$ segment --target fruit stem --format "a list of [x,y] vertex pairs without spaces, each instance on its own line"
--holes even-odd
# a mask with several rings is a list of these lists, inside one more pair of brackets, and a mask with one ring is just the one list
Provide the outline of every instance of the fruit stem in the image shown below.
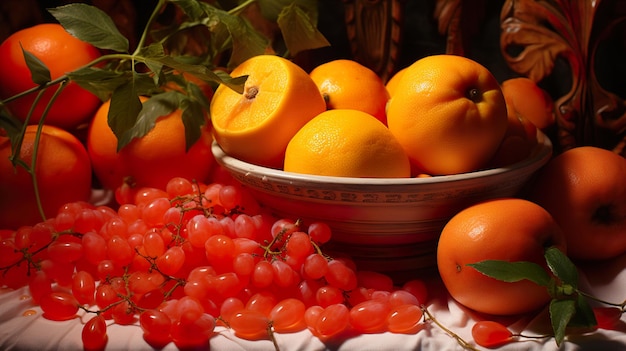
[[424,316],[425,321],[430,320],[447,334],[456,340],[458,344],[462,347],[467,350],[475,351],[479,351],[479,350],[466,341],[460,336],[449,329],[442,324],[430,313],[425,305],[420,305],[420,309],[421,309]]
[[512,334],[512,337],[522,338],[531,339],[538,339],[551,338],[555,336],[553,335],[548,334],[542,335],[529,335],[523,334],[519,333],[521,334]]
[[479,102],[480,92],[477,88],[471,88],[468,92],[468,97],[470,100],[474,102]]
[[243,3],[228,11],[229,14],[233,15],[237,15],[245,10],[248,6],[257,1],[258,0],[248,0]]
[[267,330],[268,336],[272,342],[274,347],[276,351],[280,351],[280,349],[274,333],[273,324],[271,321],[268,324]]
[[133,56],[137,55],[144,47],[144,44],[147,39],[148,34],[150,33],[149,28],[151,28],[157,17],[161,11],[161,10],[165,5],[166,0],[159,0],[157,4],[151,14],[145,26],[135,50]]
[[257,95],[259,91],[258,87],[254,86],[252,86],[247,88],[246,89],[244,95],[245,98],[249,100],[250,100],[254,99]]
[[624,312],[626,311],[626,300],[620,303],[616,303],[608,301],[598,298],[583,291],[577,289],[577,293],[587,298],[605,305],[612,306],[620,308],[621,311]]

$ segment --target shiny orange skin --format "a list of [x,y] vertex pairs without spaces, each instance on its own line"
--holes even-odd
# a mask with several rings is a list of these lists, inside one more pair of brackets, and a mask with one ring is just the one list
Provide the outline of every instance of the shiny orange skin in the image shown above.
[[[144,136],[133,140],[117,153],[117,146],[118,140],[108,124],[107,119],[110,103],[110,99],[98,109],[89,127],[87,138],[87,148],[93,164],[94,172],[103,187],[107,189],[114,190],[121,186],[124,181],[128,181],[136,187],[152,187],[164,189],[170,179],[177,176],[206,183],[215,163],[211,150],[212,137],[210,131],[210,125],[208,121],[203,128],[200,139],[186,152],[185,147],[185,132],[181,117],[182,111],[178,109],[166,116],[159,117],[154,128]],[[146,101],[147,97],[139,97],[142,102]]]
[[369,114],[386,124],[386,106],[390,96],[382,79],[371,69],[356,61],[347,59],[337,59],[322,64],[314,68],[309,74],[318,87],[326,102],[327,109],[355,109]]
[[230,74],[235,77],[247,76],[243,95],[224,85],[218,86],[211,101],[210,110],[214,138],[224,151],[228,155],[253,164],[279,169],[282,168],[287,145],[295,133],[311,119],[326,109],[323,97],[309,74],[293,62],[279,56],[267,54],[254,56],[238,65]]
[[390,97],[394,95],[396,91],[397,86],[401,78],[406,71],[407,67],[401,69],[391,76],[391,78],[386,82],[385,86],[390,96]]
[[[23,92],[36,86],[32,80],[30,71],[26,64],[22,49],[31,53],[44,63],[48,67],[52,80],[86,65],[101,56],[98,49],[89,44],[78,39],[70,34],[59,24],[46,23],[37,25],[15,32],[0,45],[0,98],[5,99]],[[45,123],[69,130],[76,128],[81,124],[87,122],[101,103],[97,97],[74,82],[70,82],[56,100],[46,116]],[[37,94],[33,93],[15,100],[7,105],[12,113],[21,120],[25,120]],[[48,88],[36,106],[29,123],[37,124],[45,108],[58,86]]]
[[595,260],[610,259],[626,252],[626,159],[612,151],[592,146],[582,146],[565,151],[554,158],[540,171],[530,190],[529,198],[545,208],[555,219],[563,229],[567,242],[569,255],[576,260]]
[[504,137],[496,153],[490,162],[490,167],[504,167],[521,161],[527,158],[531,153],[533,149],[537,144],[537,127],[531,122],[511,108],[507,108],[508,116],[508,126]]
[[[77,138],[68,132],[56,127],[44,125],[40,138],[36,165],[37,183],[42,205],[46,218],[54,217],[61,206],[69,202],[80,201],[88,201],[91,195],[92,187],[92,172],[90,160],[85,148]],[[9,138],[0,135],[0,228],[5,229],[28,225],[33,225],[43,220],[37,206],[34,187],[30,174],[21,166],[14,168],[9,158],[12,152]],[[33,154],[37,125],[27,126],[22,145],[20,158],[30,167]]]
[[461,56],[444,54],[424,57],[411,64],[403,73],[387,106],[387,125],[403,146],[412,163],[413,174],[425,173],[433,175],[444,175],[464,173],[484,168],[494,155],[506,132],[507,126],[507,114],[506,105],[499,84],[489,70],[478,62]]
[[545,306],[551,298],[546,289],[532,282],[524,280],[512,283],[500,281],[482,274],[474,268],[466,265],[486,260],[523,261],[534,262],[545,267],[544,248],[553,245],[565,251],[565,240],[561,229],[547,211],[532,202],[516,198],[500,198],[479,203],[462,210],[447,223],[442,231],[438,244],[437,255],[438,270],[447,290],[456,301],[468,308],[478,312],[495,315],[514,315],[532,312]]
[[545,90],[538,86],[536,82],[526,77],[517,77],[505,80],[501,84],[501,88],[506,101],[515,111],[530,121],[541,130],[545,130],[555,124],[554,104],[552,98]]
[[308,122],[296,133],[287,146],[284,165],[284,170],[290,172],[328,176],[368,178],[410,178],[410,163],[402,147],[384,124],[373,116],[359,110],[347,109],[333,109],[321,113]]

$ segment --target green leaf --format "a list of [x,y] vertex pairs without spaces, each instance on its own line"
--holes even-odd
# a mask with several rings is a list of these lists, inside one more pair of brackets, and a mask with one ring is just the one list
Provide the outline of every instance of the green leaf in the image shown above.
[[97,96],[104,102],[110,98],[113,91],[123,84],[127,83],[132,79],[128,73],[102,69],[93,67],[85,67],[68,73],[68,77],[82,87]]
[[156,60],[164,65],[172,68],[181,73],[185,72],[205,81],[210,82],[212,81],[217,83],[226,85],[227,86],[241,94],[243,91],[244,84],[247,76],[233,78],[226,74],[217,73],[212,71],[207,67],[202,65],[194,65],[181,62],[175,58],[170,56],[165,56],[158,58],[152,58],[149,60]]
[[156,121],[159,117],[167,115],[171,113],[179,107],[180,101],[179,92],[169,91],[164,93],[155,95],[143,103],[143,106],[139,112],[133,126],[125,131],[119,139],[118,137],[118,148],[121,149],[134,139],[143,137],[151,130],[155,127]]
[[552,273],[564,283],[570,285],[575,288],[578,286],[578,272],[576,267],[568,257],[562,251],[555,247],[546,248],[545,254],[546,262]]
[[46,84],[51,81],[51,75],[49,70],[45,64],[35,56],[31,53],[23,49],[20,42],[20,46],[22,50],[26,64],[31,73],[31,78],[34,83],[41,86]]
[[549,308],[550,318],[556,342],[560,346],[564,339],[567,326],[576,312],[576,301],[569,299],[560,300],[558,299],[553,299],[550,303]]
[[14,151],[16,150],[18,143],[23,137],[22,133],[23,123],[20,119],[16,118],[5,109],[0,107],[0,129],[3,129],[6,133],[10,141],[11,145],[11,150]]
[[597,325],[597,321],[595,315],[591,306],[586,298],[581,294],[577,294],[575,299],[576,307],[576,312],[569,324],[569,326],[582,327],[594,327]]
[[286,7],[291,6],[297,6],[305,10],[309,15],[311,17],[312,23],[317,23],[317,6],[318,1],[314,0],[257,0],[262,14],[265,18],[273,22],[277,22],[278,18]]
[[210,107],[210,102],[209,98],[205,95],[204,91],[196,84],[192,82],[187,82],[186,90],[187,90],[189,96],[203,108],[204,110],[209,111]]
[[232,15],[224,11],[213,9],[213,14],[217,16],[220,22],[225,25],[231,37],[232,43],[232,50],[227,67],[235,67],[244,61],[251,57],[264,54],[269,47],[269,40],[258,32],[248,21],[241,17]]
[[142,47],[138,54],[138,55],[143,57],[146,58],[156,58],[160,57],[165,56],[165,51],[162,44],[160,43],[153,43],[147,46],[143,47]]
[[149,73],[136,73],[132,74],[132,81],[135,87],[135,90],[138,95],[151,95],[156,94],[161,92],[160,83],[161,75],[159,71],[158,76],[155,78],[153,74]]
[[129,48],[129,40],[121,34],[110,17],[103,11],[93,6],[81,3],[72,3],[70,4],[61,6],[54,8],[48,10],[69,33],[81,40],[89,43],[100,49],[107,49],[119,52],[128,52]]
[[278,18],[277,22],[282,34],[287,48],[290,54],[294,56],[300,52],[312,49],[329,46],[330,44],[323,35],[317,28],[315,23],[303,9],[295,4],[291,4],[283,9]]
[[186,99],[183,105],[182,119],[185,129],[186,150],[189,150],[201,136],[201,128],[206,122],[204,110],[199,102],[190,99]]
[[526,279],[531,281],[541,286],[549,286],[552,277],[539,265],[535,263],[523,261],[511,262],[500,260],[485,260],[480,262],[467,264],[469,266],[474,268],[483,274],[501,281],[508,282],[514,282]]
[[172,3],[179,7],[183,12],[186,15],[193,21],[196,21],[202,18],[204,11],[199,1],[195,0],[169,0],[168,2]]
[[125,133],[135,125],[139,113],[142,109],[142,104],[134,88],[134,85],[130,83],[125,83],[117,88],[112,94],[111,99],[108,116],[108,124],[118,139],[117,151],[121,150],[126,145],[121,143],[121,140]]

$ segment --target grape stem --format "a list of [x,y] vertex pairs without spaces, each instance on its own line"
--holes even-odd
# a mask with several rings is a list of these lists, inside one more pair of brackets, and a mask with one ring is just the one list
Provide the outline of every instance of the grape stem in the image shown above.
[[276,351],[280,351],[280,349],[277,340],[276,340],[273,328],[273,324],[271,320],[268,324],[267,331],[269,339],[271,340],[273,344]]
[[[281,250],[277,251],[272,250],[272,248],[276,243],[277,242],[281,241],[283,237],[288,230],[287,228],[282,228],[280,231],[272,240],[268,245],[262,246],[265,252],[264,253],[264,258],[266,258],[270,255],[274,256],[279,255],[283,252],[279,251]],[[301,220],[297,219],[294,224],[295,228],[299,228],[301,224]]]
[[589,299],[605,305],[616,307],[618,307],[622,312],[622,313],[626,312],[626,300],[620,303],[616,303],[604,300],[589,294],[583,291],[577,290],[578,293],[583,296]]
[[424,316],[424,321],[431,321],[437,326],[450,336],[455,339],[460,346],[467,350],[476,351],[480,351],[472,345],[466,341],[460,336],[439,322],[430,312],[425,305],[420,305],[420,309],[421,309]]

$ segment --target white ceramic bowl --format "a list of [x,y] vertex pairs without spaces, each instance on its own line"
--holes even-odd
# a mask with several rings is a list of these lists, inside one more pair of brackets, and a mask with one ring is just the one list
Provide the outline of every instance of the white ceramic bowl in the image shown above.
[[390,274],[399,278],[425,270],[432,270],[436,265],[436,247],[439,234],[445,224],[455,213],[472,204],[486,199],[519,195],[525,185],[536,171],[548,162],[552,154],[552,144],[544,134],[538,133],[538,144],[529,158],[510,166],[456,175],[423,178],[381,179],[317,176],[294,173],[253,165],[229,156],[214,142],[212,150],[217,162],[224,167],[239,181],[249,189],[259,202],[281,217],[300,219],[305,223],[316,220],[327,222],[333,230],[333,238],[325,250],[345,252],[351,256],[361,269],[370,269]]

